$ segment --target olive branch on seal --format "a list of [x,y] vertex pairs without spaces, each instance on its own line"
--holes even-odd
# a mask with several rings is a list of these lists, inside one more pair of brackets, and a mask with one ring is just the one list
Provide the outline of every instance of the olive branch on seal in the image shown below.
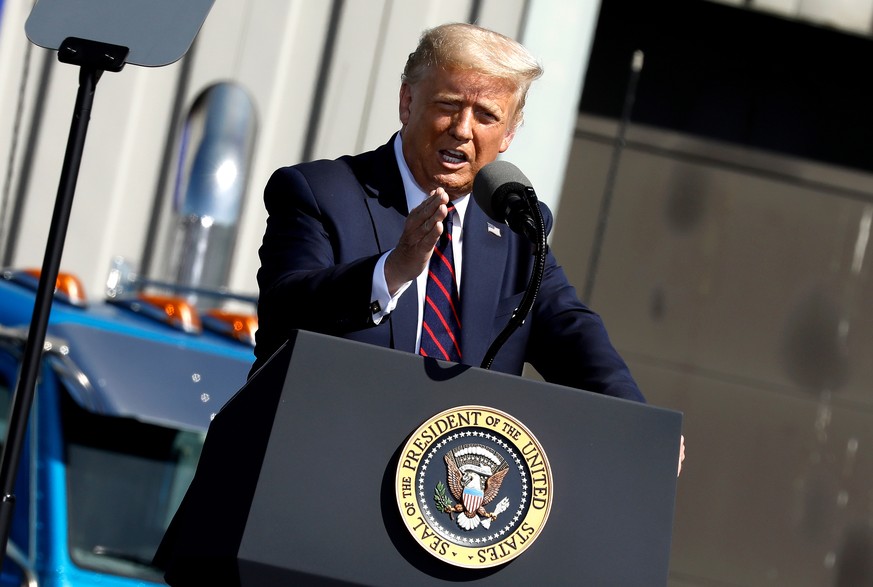
[[455,504],[451,501],[446,492],[447,488],[443,482],[439,481],[436,485],[434,493],[434,502],[437,507],[441,511],[449,513],[453,520],[453,516],[452,512]]

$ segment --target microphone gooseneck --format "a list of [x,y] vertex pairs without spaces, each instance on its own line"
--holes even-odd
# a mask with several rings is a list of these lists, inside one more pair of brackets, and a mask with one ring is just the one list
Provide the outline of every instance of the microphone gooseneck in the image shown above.
[[505,223],[515,232],[526,236],[533,244],[534,256],[534,265],[529,282],[519,306],[514,311],[508,323],[495,339],[484,356],[481,367],[485,369],[490,369],[498,351],[514,332],[522,325],[533,306],[541,285],[544,273],[547,252],[546,233],[544,221],[533,187],[521,171],[512,164],[504,161],[496,161],[483,167],[476,176],[473,187],[473,196],[476,202],[490,218],[498,222]]

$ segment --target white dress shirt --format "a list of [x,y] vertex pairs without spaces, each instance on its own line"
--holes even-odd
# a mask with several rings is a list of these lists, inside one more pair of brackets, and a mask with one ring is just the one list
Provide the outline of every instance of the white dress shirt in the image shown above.
[[[371,299],[373,307],[378,308],[373,314],[373,320],[377,324],[395,308],[401,295],[408,289],[412,281],[404,283],[392,297],[389,292],[384,272],[385,261],[392,248],[381,256],[374,269]],[[428,196],[416,182],[403,156],[401,136],[398,132],[393,145],[395,155],[403,183],[408,210],[412,210],[423,202]],[[457,285],[460,292],[462,265],[463,220],[469,200],[469,194],[453,201],[454,211],[450,216],[452,223],[452,244]],[[418,298],[418,322],[415,348],[417,353],[420,343],[421,327],[428,271],[426,266],[424,270],[416,279]]]

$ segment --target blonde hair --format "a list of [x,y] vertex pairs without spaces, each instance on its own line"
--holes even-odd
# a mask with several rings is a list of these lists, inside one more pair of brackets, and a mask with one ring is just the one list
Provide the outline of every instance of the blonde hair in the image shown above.
[[542,75],[543,69],[536,59],[523,45],[504,35],[475,25],[463,23],[451,23],[425,30],[415,51],[409,55],[401,78],[403,82],[414,85],[426,76],[433,68],[469,70],[506,82],[515,87],[517,106],[513,127],[521,124],[527,92],[532,82]]

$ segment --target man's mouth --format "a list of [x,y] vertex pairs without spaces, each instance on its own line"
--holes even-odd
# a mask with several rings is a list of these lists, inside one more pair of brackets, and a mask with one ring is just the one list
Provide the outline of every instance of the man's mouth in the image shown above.
[[440,153],[441,158],[446,162],[452,164],[459,164],[463,163],[467,161],[467,157],[464,153],[460,151],[447,149],[448,150],[441,150]]

